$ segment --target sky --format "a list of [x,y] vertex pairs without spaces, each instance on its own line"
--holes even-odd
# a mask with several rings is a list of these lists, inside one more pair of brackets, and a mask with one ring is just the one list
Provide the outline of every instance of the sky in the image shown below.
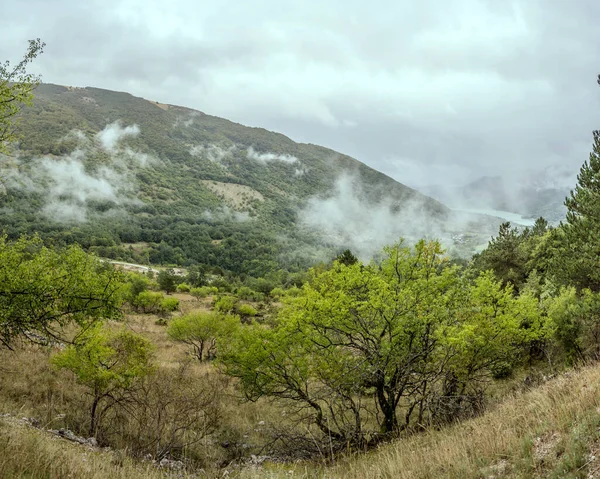
[[320,144],[352,156],[406,184],[416,187],[435,184],[460,185],[484,175],[502,175],[517,179],[549,174],[570,183],[589,154],[593,130],[600,128],[600,90],[595,79],[600,70],[600,3],[596,0],[323,0],[172,0],[168,1],[136,0],[5,0],[0,18],[0,60],[18,60],[30,38],[40,37],[48,45],[30,70],[41,75],[45,82],[125,91],[152,100],[191,107],[210,114],[284,133],[295,141]]

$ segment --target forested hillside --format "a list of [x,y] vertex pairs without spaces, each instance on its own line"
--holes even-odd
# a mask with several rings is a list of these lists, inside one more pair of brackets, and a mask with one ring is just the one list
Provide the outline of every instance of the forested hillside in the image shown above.
[[10,237],[36,232],[53,245],[76,242],[104,257],[154,264],[200,264],[259,277],[275,269],[299,270],[318,260],[327,260],[348,246],[366,259],[382,247],[402,236],[416,239],[423,236],[444,237],[452,247],[452,234],[473,233],[457,244],[463,255],[470,253],[472,245],[484,242],[496,225],[492,219],[473,225],[470,218],[454,218],[445,206],[343,154],[311,144],[298,144],[283,135],[258,128],[251,128],[186,108],[157,103],[127,94],[94,88],[76,88],[44,84],[35,89],[34,105],[23,110],[17,127],[21,140],[4,163],[5,194],[0,198],[3,225]]

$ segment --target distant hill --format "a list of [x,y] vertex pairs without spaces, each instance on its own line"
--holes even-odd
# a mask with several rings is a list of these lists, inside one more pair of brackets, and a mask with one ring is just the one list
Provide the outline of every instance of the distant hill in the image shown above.
[[519,180],[511,180],[498,176],[491,177],[485,176],[463,186],[457,187],[449,187],[442,185],[436,185],[425,187],[419,189],[422,193],[428,195],[453,208],[470,208],[498,210],[516,213],[529,218],[537,218],[542,216],[552,223],[556,223],[565,218],[566,212],[564,205],[565,197],[569,194],[570,188],[548,180],[542,171],[537,174],[519,178]]
[[461,218],[460,223],[442,203],[422,194],[348,156],[320,146],[296,143],[282,134],[249,127],[187,108],[159,103],[123,93],[94,88],[80,88],[43,84],[36,91],[34,106],[25,110],[20,119],[21,142],[11,158],[5,158],[2,174],[6,194],[0,200],[3,226],[10,236],[36,231],[49,241],[59,244],[76,241],[106,257],[137,262],[183,264],[200,263],[240,273],[259,275],[284,267],[293,270],[324,259],[349,246],[365,257],[398,237],[443,236],[467,232],[487,238],[488,232]]

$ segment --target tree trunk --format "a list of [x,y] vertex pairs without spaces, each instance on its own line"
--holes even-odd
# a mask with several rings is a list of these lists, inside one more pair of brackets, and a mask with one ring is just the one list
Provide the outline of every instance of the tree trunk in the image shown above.
[[91,409],[91,418],[90,429],[89,433],[90,437],[95,437],[96,431],[96,426],[97,428],[96,422],[97,408],[101,398],[102,397],[97,394],[95,394]]

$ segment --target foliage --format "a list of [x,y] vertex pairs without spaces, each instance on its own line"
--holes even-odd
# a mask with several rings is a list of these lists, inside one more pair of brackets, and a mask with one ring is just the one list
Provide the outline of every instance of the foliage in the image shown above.
[[257,315],[258,313],[256,309],[251,305],[246,303],[242,303],[240,304],[239,304],[235,307],[236,313],[243,317],[253,317]]
[[180,305],[179,299],[171,297],[166,297],[161,300],[160,305],[161,310],[165,312],[173,312],[179,309],[179,303]]
[[220,336],[226,338],[234,332],[239,323],[239,318],[233,315],[213,312],[193,312],[175,319],[170,322],[167,333],[172,340],[184,343],[192,347],[196,358],[200,361],[207,359],[213,359],[216,354],[216,350],[217,340]]
[[164,291],[168,294],[170,294],[176,291],[177,283],[178,278],[172,268],[159,271],[157,277],[157,281],[160,289]]
[[189,293],[197,299],[205,298],[209,296],[209,295],[213,295],[218,293],[218,288],[215,287],[203,286],[204,287],[192,288]]
[[229,295],[226,295],[215,298],[213,306],[216,311],[227,313],[233,311],[236,305],[237,301],[235,297]]
[[116,404],[126,402],[129,394],[139,380],[153,372],[152,360],[152,346],[148,340],[127,330],[114,331],[105,326],[97,325],[83,333],[76,344],[70,346],[53,357],[52,361],[57,368],[69,370],[74,373],[79,383],[88,387],[92,400],[90,412],[90,435],[95,436],[107,411]]
[[177,285],[176,290],[178,292],[190,292],[191,288],[190,287],[187,283],[181,283]]
[[516,294],[523,287],[532,271],[546,269],[543,262],[543,252],[539,247],[549,229],[547,221],[539,217],[532,229],[526,228],[521,231],[511,226],[510,221],[500,224],[498,235],[492,239],[485,250],[473,256],[472,267],[477,274],[489,270],[493,270],[496,276],[505,285],[511,284]]
[[119,318],[123,290],[122,275],[109,264],[101,262],[96,258],[86,253],[78,246],[72,246],[61,250],[45,248],[38,238],[23,237],[15,242],[9,242],[3,235],[0,239],[0,343],[9,347],[16,336],[34,337],[35,332],[54,337],[60,334],[60,328],[71,322],[83,325],[96,320],[106,318]]
[[161,302],[165,299],[163,294],[159,292],[147,291],[143,291],[134,299],[133,305],[138,311],[142,311],[144,313],[157,313],[161,312]]
[[566,287],[561,289],[559,295],[546,299],[545,306],[550,320],[548,327],[562,348],[567,358],[571,362],[589,359],[600,360],[600,294],[587,289],[579,295],[574,287]]
[[33,103],[33,91],[38,85],[40,81],[39,77],[27,72],[27,67],[38,55],[42,53],[45,45],[39,38],[35,40],[30,40],[28,48],[24,56],[20,62],[13,66],[7,61],[0,63],[0,153],[7,153],[7,144],[16,141],[18,136],[15,130],[15,118],[23,106],[31,106]]
[[[458,269],[449,265],[438,243],[421,241],[412,249],[399,243],[385,249],[382,264],[365,265],[357,263],[346,266],[336,261],[331,269],[314,269],[298,296],[287,297],[277,325],[272,330],[259,325],[243,328],[220,356],[228,374],[238,378],[248,399],[255,400],[264,396],[277,398],[297,405],[299,411],[311,410],[310,419],[327,439],[342,445],[348,443],[359,445],[385,438],[413,425],[431,421],[452,419],[476,397],[482,380],[494,375],[494,366],[507,361],[515,364],[529,343],[541,337],[541,321],[535,298],[514,299],[511,288],[505,288],[489,273],[479,278],[473,286],[461,278]],[[453,410],[449,415],[447,400],[453,401]],[[371,429],[374,422],[379,429]]]
[[600,179],[600,131],[595,131],[593,149],[589,156],[589,160],[584,163],[579,172],[577,185],[565,202],[567,209],[567,222],[563,226],[565,238],[565,245],[560,256],[556,257],[558,267],[567,271],[568,281],[580,289],[587,288],[600,292],[600,271],[598,267],[598,257],[600,257],[600,206],[600,190],[598,186]]

